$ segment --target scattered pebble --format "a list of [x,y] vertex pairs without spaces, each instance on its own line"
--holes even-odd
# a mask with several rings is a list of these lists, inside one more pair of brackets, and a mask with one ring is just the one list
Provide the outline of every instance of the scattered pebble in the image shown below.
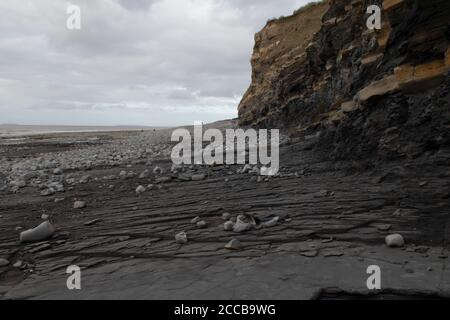
[[320,242],[322,243],[330,243],[334,241],[334,238],[332,237],[328,238],[330,239],[325,239]]
[[78,209],[85,208],[86,206],[86,202],[82,201],[75,201],[73,207],[74,209]]
[[392,225],[388,224],[380,224],[382,225],[378,225],[376,226],[379,231],[389,231],[387,230],[391,229]]
[[300,252],[300,255],[307,257],[316,257],[318,255],[318,251],[316,250],[309,250],[311,251],[306,251]]
[[84,225],[89,226],[90,226],[102,221],[101,219],[95,219],[84,223]]
[[328,196],[328,191],[326,190],[321,190],[315,194],[317,195],[315,196],[320,197],[324,197]]
[[194,181],[200,181],[205,179],[207,177],[203,174],[195,174],[191,176],[191,180]]
[[239,215],[236,220],[236,222],[233,227],[233,231],[237,233],[240,233],[251,229],[255,224],[254,219],[251,220],[251,222],[245,222],[246,216],[242,215]]
[[144,193],[146,191],[145,187],[144,187],[141,185],[139,185],[136,189],[135,191],[137,195]]
[[9,265],[10,262],[6,259],[0,258],[0,267],[3,267]]
[[46,240],[54,234],[55,230],[51,223],[49,221],[45,221],[36,227],[32,229],[27,230],[20,233],[20,242],[33,242]]
[[198,216],[194,218],[191,220],[192,225],[193,224],[196,224],[202,219]]
[[222,214],[222,219],[226,221],[230,219],[231,218],[231,214],[227,212],[226,212]]
[[234,223],[231,221],[226,221],[224,224],[224,230],[227,231],[232,231],[234,226]]
[[53,188],[49,188],[47,189],[43,189],[45,190],[41,191],[40,195],[43,196],[48,196],[52,195],[56,193],[56,189],[55,191]]
[[150,174],[149,170],[145,169],[147,170],[145,170],[139,175],[139,179],[143,179],[148,178]]
[[201,220],[202,221],[198,221],[196,224],[198,228],[202,229],[207,227],[207,223],[205,221]]
[[187,236],[185,232],[181,232],[177,234],[176,233],[175,238],[176,242],[180,244],[184,244],[188,242]]
[[338,250],[331,250],[324,253],[324,257],[337,257],[342,256],[345,254],[342,251]]
[[277,216],[275,217],[269,221],[262,223],[263,227],[268,228],[275,227],[279,220],[279,217]]
[[235,239],[231,239],[225,246],[225,249],[232,250],[239,250],[243,247],[242,246],[239,240]]
[[85,184],[89,182],[91,180],[91,176],[89,175],[85,175],[81,177],[80,182],[81,184]]
[[386,236],[385,241],[387,246],[390,247],[400,247],[404,246],[405,243],[403,237],[399,234],[393,234]]
[[155,183],[164,183],[168,182],[172,180],[172,177],[168,176],[166,177],[165,175],[164,177],[160,177],[155,179]]
[[20,260],[16,262],[12,265],[14,266],[12,267],[19,268],[23,265],[23,262]]
[[42,220],[48,220],[49,219],[49,215],[45,214],[42,214],[41,217]]

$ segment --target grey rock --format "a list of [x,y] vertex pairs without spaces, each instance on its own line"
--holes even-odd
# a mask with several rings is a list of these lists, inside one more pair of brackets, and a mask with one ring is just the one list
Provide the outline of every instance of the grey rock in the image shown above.
[[150,174],[149,170],[145,169],[147,170],[145,170],[139,175],[139,179],[143,179],[148,178]]
[[191,176],[192,181],[200,181],[205,179],[207,177],[203,174],[195,174]]
[[146,191],[145,187],[144,187],[141,185],[139,185],[136,189],[135,191],[137,195],[144,193]]
[[324,253],[324,257],[338,257],[344,255],[344,253],[342,251],[338,250],[329,250]]
[[227,212],[226,212],[222,214],[222,219],[226,221],[230,219],[231,218],[231,214]]
[[247,164],[241,169],[243,170],[239,171],[243,174],[244,174],[250,171],[251,169],[252,171],[252,169],[251,165]]
[[198,221],[196,225],[197,225],[198,228],[202,229],[207,227],[207,223],[205,221],[201,220],[202,221]]
[[45,221],[36,227],[32,229],[27,230],[20,233],[20,242],[33,242],[46,240],[54,234],[55,230],[53,226],[49,221]]
[[86,202],[82,201],[75,201],[73,207],[74,209],[78,209],[85,208],[86,206]]
[[41,191],[40,195],[43,196],[48,196],[52,195],[56,193],[56,190],[52,188],[47,188],[49,189],[43,189],[45,190]]
[[234,223],[231,221],[226,221],[223,226],[225,231],[232,231],[234,227]]
[[90,179],[91,181],[91,176],[89,175],[86,175],[82,176],[79,182],[82,184],[88,183],[89,181]]
[[194,218],[191,220],[192,225],[193,224],[196,224],[202,219],[198,216]]
[[316,197],[325,197],[329,195],[327,194],[329,194],[327,190],[320,190],[320,191],[316,193]]
[[176,233],[175,238],[176,242],[180,244],[184,244],[188,242],[187,235],[185,232],[181,232],[177,234]]
[[172,177],[168,176],[163,176],[165,177],[160,177],[155,179],[155,183],[164,183],[168,182],[172,180]]
[[85,226],[90,226],[102,221],[101,219],[95,219],[84,223]]
[[225,249],[232,250],[239,250],[243,247],[238,239],[232,239],[225,245]]
[[14,180],[10,182],[10,185],[11,187],[22,188],[26,186],[26,181],[21,179],[17,180]]
[[256,224],[253,218],[250,217],[250,221],[248,222],[244,221],[249,219],[247,217],[243,215],[239,215],[236,220],[236,222],[233,228],[233,231],[237,233],[245,232],[246,231],[252,229],[255,225]]
[[385,241],[387,246],[390,247],[400,247],[404,246],[405,243],[403,237],[399,234],[393,234],[386,236]]
[[377,229],[380,231],[389,231],[387,230],[391,229],[392,225],[388,224],[379,224],[381,225],[377,225]]
[[270,228],[276,226],[279,220],[279,216],[275,217],[269,221],[262,223],[263,227],[268,228]]
[[300,255],[307,257],[316,257],[318,255],[318,251],[316,250],[309,250],[311,251],[306,251],[300,252]]
[[57,192],[64,192],[65,190],[64,185],[60,183],[52,183],[48,186],[50,190],[51,189],[52,189],[56,191]]
[[3,267],[9,265],[10,262],[6,259],[0,258],[0,267]]
[[21,260],[18,261],[13,264],[13,267],[18,268],[22,267],[23,263]]

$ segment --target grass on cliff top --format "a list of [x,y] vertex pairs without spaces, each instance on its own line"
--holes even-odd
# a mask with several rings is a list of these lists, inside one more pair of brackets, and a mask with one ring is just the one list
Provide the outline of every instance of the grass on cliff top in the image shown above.
[[304,6],[300,8],[295,10],[292,15],[288,16],[281,16],[277,18],[273,18],[268,20],[267,22],[268,24],[274,22],[280,22],[291,19],[292,18],[304,12],[317,6],[322,5],[330,0],[319,0],[307,4]]

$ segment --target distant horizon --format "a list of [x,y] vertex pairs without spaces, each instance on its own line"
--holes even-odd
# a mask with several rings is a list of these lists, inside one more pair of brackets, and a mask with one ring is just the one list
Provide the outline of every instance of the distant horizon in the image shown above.
[[169,126],[164,126],[142,125],[129,125],[123,124],[119,125],[94,125],[96,124],[89,125],[67,124],[35,124],[13,123],[0,123],[0,127],[16,126],[19,127],[117,127],[134,128],[132,127],[139,128],[157,128],[161,127],[162,128],[171,127]]

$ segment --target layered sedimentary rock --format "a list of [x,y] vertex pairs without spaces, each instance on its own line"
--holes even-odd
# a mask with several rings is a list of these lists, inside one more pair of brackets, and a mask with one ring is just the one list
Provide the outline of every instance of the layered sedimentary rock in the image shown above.
[[[289,130],[293,134],[307,133],[311,131],[321,131],[322,146],[326,146],[329,154],[338,157],[349,155],[356,156],[371,152],[390,157],[418,154],[423,151],[449,145],[450,105],[448,93],[450,64],[450,0],[331,0],[301,10],[302,15],[271,22],[256,36],[255,52],[252,58],[253,73],[252,82],[239,107],[240,124]],[[310,20],[305,24],[312,25],[301,40],[287,43],[292,46],[279,53],[274,49],[282,37],[292,37],[291,32],[298,32],[306,16]],[[366,24],[368,18],[367,7],[376,4],[382,9],[381,29],[370,30]]]
[[306,61],[306,51],[307,47],[311,42],[315,34],[319,31],[322,26],[322,18],[329,8],[328,2],[323,2],[316,5],[309,6],[298,11],[291,16],[272,20],[268,22],[264,29],[255,35],[255,41],[254,52],[251,59],[252,69],[252,82],[244,96],[240,104],[239,109],[240,122],[245,124],[254,123],[262,118],[267,116],[272,109],[277,109],[281,104],[281,97],[278,91],[278,85],[287,85],[287,82],[281,84],[281,80],[291,73]]

